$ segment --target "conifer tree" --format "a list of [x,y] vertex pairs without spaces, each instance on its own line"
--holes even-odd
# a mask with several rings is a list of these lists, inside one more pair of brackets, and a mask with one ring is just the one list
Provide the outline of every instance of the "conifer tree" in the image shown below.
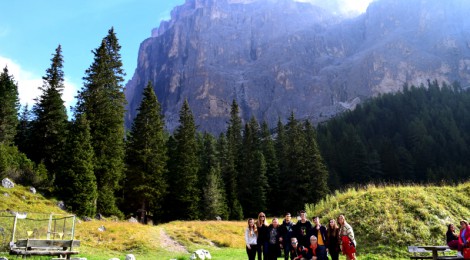
[[279,215],[284,213],[282,207],[281,209],[279,203],[282,199],[282,192],[280,191],[279,178],[279,165],[276,154],[275,145],[269,130],[268,124],[264,121],[261,127],[261,134],[260,147],[266,162],[266,177],[268,181],[268,184],[266,192],[267,200],[267,212],[272,215]]
[[70,127],[65,148],[67,155],[63,160],[63,165],[61,165],[61,173],[57,177],[57,182],[63,185],[59,185],[59,193],[63,199],[66,206],[79,216],[93,216],[96,212],[96,203],[98,195],[96,180],[93,169],[94,153],[92,149],[89,123],[85,114],[76,115],[75,120]]
[[122,66],[119,43],[113,28],[108,31],[108,34],[102,41],[99,47],[93,51],[94,56],[94,60],[92,64],[86,71],[84,86],[77,96],[77,114],[87,113],[86,114],[90,124],[90,130],[95,157],[95,161],[94,170],[98,185],[98,193],[97,212],[108,215],[122,215],[116,205],[115,193],[118,188],[118,185],[123,176],[125,151],[124,144],[124,116],[126,100],[123,91],[124,72]]
[[15,143],[20,151],[26,154],[26,155],[31,154],[31,121],[32,123],[31,116],[31,110],[28,109],[28,105],[27,104],[21,108],[21,111],[19,117],[19,123],[17,127],[17,133],[15,139]]
[[196,137],[196,128],[193,116],[187,100],[186,99],[179,113],[180,118],[179,121],[180,125],[176,130],[174,136],[174,146],[171,151],[173,157],[171,162],[175,164],[170,167],[169,178],[169,201],[171,201],[169,211],[173,218],[189,220],[194,219],[198,219],[200,215],[199,209],[200,195],[200,190],[198,186],[199,181],[198,176],[199,164]]
[[243,213],[241,205],[238,199],[237,180],[237,176],[235,168],[234,160],[229,151],[229,147],[227,139],[225,135],[221,134],[219,137],[217,145],[218,157],[222,174],[222,177],[225,183],[227,203],[229,210],[229,219],[237,220],[241,220],[243,217]]
[[221,175],[220,164],[217,157],[216,141],[213,136],[205,132],[202,138],[203,142],[202,148],[200,152],[201,156],[201,161],[199,178],[203,179],[202,188],[203,200],[201,212],[203,218],[211,220],[215,219],[218,216],[224,219],[228,219],[228,208],[226,202],[225,191],[223,181]]
[[3,144],[9,145],[13,144],[15,136],[17,132],[18,118],[19,103],[18,92],[18,87],[14,80],[13,76],[9,74],[7,67],[5,67],[0,75],[0,143]]
[[126,208],[131,212],[137,212],[138,210],[143,213],[148,212],[153,214],[155,222],[161,219],[163,200],[167,189],[167,185],[164,176],[166,174],[167,152],[164,130],[164,123],[161,108],[150,81],[143,92],[143,98],[132,126],[127,143],[126,154],[126,175],[124,191]]
[[230,211],[229,216],[230,219],[239,219],[243,218],[241,206],[238,195],[238,186],[237,181],[240,168],[240,158],[242,142],[242,122],[239,113],[239,108],[237,102],[233,100],[230,113],[230,119],[227,131],[227,162],[223,169],[223,176],[226,187],[227,200]]
[[63,58],[60,44],[56,49],[51,60],[51,66],[46,70],[46,74],[43,78],[43,86],[39,88],[42,92],[41,96],[36,99],[36,103],[33,109],[34,119],[32,123],[32,142],[31,157],[37,163],[43,162],[49,174],[48,179],[49,183],[53,184],[58,173],[64,151],[63,149],[65,144],[67,133],[67,126],[68,122],[66,109],[62,97],[62,92],[64,88]]
[[328,171],[320,152],[316,139],[316,135],[314,127],[310,123],[310,122],[306,120],[304,128],[306,139],[306,146],[304,150],[305,169],[304,170],[310,182],[310,190],[309,188],[310,196],[308,199],[307,203],[315,203],[324,198],[329,192],[328,184],[328,180],[329,176]]

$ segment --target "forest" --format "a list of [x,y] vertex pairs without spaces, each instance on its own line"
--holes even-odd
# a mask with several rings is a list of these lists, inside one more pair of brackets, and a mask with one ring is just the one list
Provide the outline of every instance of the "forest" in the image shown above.
[[112,28],[93,52],[95,60],[85,72],[84,83],[77,96],[77,104],[72,110],[74,115],[69,119],[61,95],[64,87],[63,58],[60,44],[52,55],[51,64],[43,77],[42,92],[31,109],[19,105],[18,86],[6,66],[0,76],[0,178],[8,177],[18,184],[34,187],[44,194],[64,201],[67,209],[79,216],[93,216],[98,213],[108,216],[124,217],[135,216],[158,223],[174,220],[189,220],[222,218],[236,220],[255,216],[261,211],[274,215],[302,210],[307,203],[316,203],[333,191],[352,185],[362,185],[373,182],[399,183],[416,182],[423,183],[460,182],[468,177],[468,151],[470,120],[470,94],[456,83],[451,85],[428,82],[427,86],[405,86],[400,93],[383,95],[368,101],[351,111],[315,126],[311,122],[297,119],[293,111],[288,119],[279,119],[275,128],[270,130],[268,122],[259,122],[253,117],[247,122],[242,122],[237,101],[232,102],[229,121],[225,132],[217,136],[198,131],[188,101],[184,102],[179,115],[179,125],[173,133],[166,131],[162,109],[150,81],[144,90],[143,97],[131,129],[124,129],[125,100],[119,42]]

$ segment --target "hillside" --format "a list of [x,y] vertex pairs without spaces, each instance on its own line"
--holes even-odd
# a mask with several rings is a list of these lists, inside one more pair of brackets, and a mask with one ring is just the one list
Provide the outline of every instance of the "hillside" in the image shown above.
[[358,244],[358,252],[377,254],[386,254],[393,257],[406,256],[404,249],[409,245],[423,245],[427,244],[440,245],[445,245],[445,233],[447,229],[446,225],[452,223],[457,226],[461,219],[468,219],[470,215],[470,182],[456,186],[444,186],[440,187],[432,186],[393,186],[383,187],[369,186],[363,189],[351,189],[328,197],[316,205],[310,205],[307,210],[310,216],[322,216],[322,223],[327,223],[328,219],[334,218],[343,213],[354,230]]
[[[336,217],[340,214],[345,214],[348,221],[354,228],[358,242],[359,259],[390,259],[407,258],[406,246],[422,244],[444,244],[446,225],[470,217],[470,182],[456,186],[393,186],[383,187],[369,186],[359,190],[351,189],[344,192],[337,192],[316,205],[307,207],[308,216],[320,215],[324,224],[329,218]],[[81,240],[80,255],[91,260],[100,260],[115,257],[123,257],[129,253],[136,255],[137,259],[188,259],[189,253],[200,248],[209,249],[214,259],[240,259],[245,257],[243,235],[244,221],[233,222],[223,221],[178,221],[156,226],[149,226],[123,221],[114,221],[109,219],[100,221],[95,220],[87,222],[79,221],[76,226],[75,238]],[[37,194],[32,194],[24,187],[18,186],[12,189],[0,188],[0,192],[10,194],[1,198],[0,210],[10,209],[23,212],[28,211],[46,214],[53,213],[66,213],[58,209],[54,200],[48,200]],[[105,231],[98,231],[99,226],[105,226]],[[8,244],[9,236],[5,240]]]

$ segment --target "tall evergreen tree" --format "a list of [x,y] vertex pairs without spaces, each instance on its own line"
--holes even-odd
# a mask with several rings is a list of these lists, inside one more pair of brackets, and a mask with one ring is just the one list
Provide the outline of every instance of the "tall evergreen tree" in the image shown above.
[[77,114],[86,113],[88,119],[90,123],[90,130],[95,157],[95,161],[94,170],[98,185],[98,194],[97,211],[103,214],[110,215],[122,215],[116,205],[115,193],[119,186],[118,185],[123,176],[125,151],[124,144],[124,116],[126,100],[123,91],[124,72],[122,66],[119,43],[113,28],[111,28],[99,47],[93,51],[94,56],[94,60],[92,64],[86,71],[84,86],[77,96]]
[[238,186],[237,181],[239,173],[242,141],[242,122],[239,113],[239,108],[237,102],[233,100],[231,107],[229,124],[227,130],[227,149],[228,154],[226,167],[223,169],[223,176],[226,187],[228,205],[230,210],[229,217],[231,219],[240,219],[244,216],[240,214],[242,211],[238,195]]
[[202,158],[201,159],[199,177],[203,182],[201,185],[203,197],[202,209],[201,207],[202,218],[213,220],[218,216],[224,219],[228,219],[228,208],[226,202],[225,190],[221,175],[220,164],[217,157],[216,141],[214,137],[208,133],[204,133],[202,137],[203,144],[200,153]]
[[32,142],[31,157],[37,163],[44,162],[49,174],[48,178],[50,183],[54,183],[55,178],[58,173],[64,151],[63,149],[65,144],[67,133],[66,135],[68,121],[67,120],[67,112],[62,99],[62,92],[64,88],[63,55],[60,44],[56,49],[51,60],[51,66],[46,70],[46,74],[43,78],[43,86],[39,88],[42,92],[40,97],[36,99],[36,103],[33,109],[34,119],[32,123]]
[[91,141],[89,122],[86,118],[86,114],[79,114],[71,125],[65,148],[68,156],[64,157],[63,164],[61,167],[61,174],[56,177],[59,184],[59,193],[67,206],[75,213],[80,216],[93,216],[96,212],[96,203],[98,195],[96,179],[94,174],[93,167],[94,156]]
[[278,203],[282,200],[282,192],[280,192],[279,177],[279,164],[277,158],[274,141],[269,130],[268,124],[264,121],[261,126],[261,134],[260,147],[266,162],[266,177],[268,181],[268,184],[266,192],[267,200],[267,212],[272,215],[281,215],[283,210]]
[[28,105],[26,104],[21,110],[19,117],[19,123],[17,129],[17,133],[15,139],[15,143],[20,151],[26,154],[31,154],[31,125],[32,119],[31,110],[28,109]]
[[245,216],[252,216],[261,211],[266,211],[266,206],[268,183],[266,176],[266,164],[260,148],[260,141],[259,124],[253,116],[245,127],[243,138],[242,155],[242,159],[240,165],[239,182],[239,193],[240,203],[242,204],[243,210]]
[[169,211],[173,218],[182,219],[198,219],[200,215],[199,209],[200,195],[200,190],[198,186],[199,181],[198,176],[199,162],[197,154],[196,129],[194,119],[187,100],[185,100],[179,114],[180,118],[179,121],[180,125],[176,130],[174,136],[174,146],[172,154],[175,157],[170,161],[177,164],[171,166],[168,179],[169,181],[169,201],[171,201]]
[[304,128],[306,139],[306,146],[304,150],[305,169],[304,170],[310,181],[310,187],[309,191],[310,193],[309,202],[313,202],[315,203],[324,198],[329,192],[328,184],[328,180],[329,176],[327,168],[321,155],[318,146],[316,139],[316,135],[314,127],[310,123],[310,122],[306,120]]
[[18,91],[18,87],[14,80],[13,76],[9,74],[7,67],[5,67],[0,75],[0,143],[8,145],[12,145],[17,132],[19,105]]
[[148,212],[154,214],[154,222],[161,219],[163,200],[167,189],[167,185],[164,176],[166,173],[167,153],[164,130],[164,123],[161,108],[150,81],[143,92],[143,98],[132,126],[127,143],[126,156],[126,175],[124,191],[126,208],[131,212],[136,212],[139,210],[143,213]]
[[217,145],[218,157],[219,162],[222,173],[222,177],[225,184],[227,203],[229,210],[229,219],[240,220],[243,218],[243,213],[241,205],[238,199],[237,179],[237,174],[234,161],[229,151],[229,147],[227,139],[225,135],[221,134],[219,137]]

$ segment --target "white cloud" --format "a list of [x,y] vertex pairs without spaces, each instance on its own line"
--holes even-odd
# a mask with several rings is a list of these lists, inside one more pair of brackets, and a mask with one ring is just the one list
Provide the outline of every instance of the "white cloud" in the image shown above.
[[[39,89],[43,82],[42,80],[42,76],[36,75],[30,72],[23,69],[19,64],[8,58],[2,57],[0,55],[0,69],[3,71],[4,66],[7,66],[10,75],[13,75],[15,81],[17,82],[20,102],[23,106],[27,104],[30,109],[35,103],[34,99],[40,96],[41,92]],[[62,96],[62,98],[68,111],[69,107],[75,105],[75,96],[78,89],[77,85],[71,82],[65,77],[64,82],[65,87]]]
[[373,0],[319,0],[295,0],[301,2],[308,2],[326,9],[331,11],[335,11],[343,14],[347,14],[351,15],[364,13],[371,2],[375,1]]

